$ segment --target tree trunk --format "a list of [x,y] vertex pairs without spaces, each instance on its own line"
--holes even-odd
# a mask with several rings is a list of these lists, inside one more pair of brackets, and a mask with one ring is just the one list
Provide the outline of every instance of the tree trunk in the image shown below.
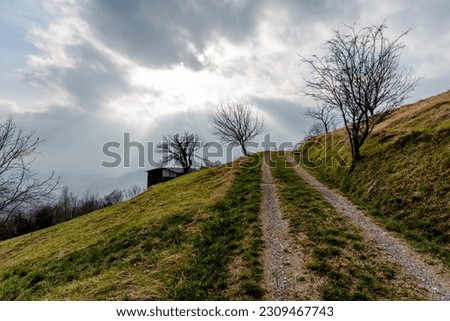
[[360,144],[357,143],[359,142],[353,142],[352,149],[352,157],[354,162],[361,160],[360,148]]
[[244,144],[241,144],[242,151],[245,156],[249,156],[248,153],[247,149],[246,149]]

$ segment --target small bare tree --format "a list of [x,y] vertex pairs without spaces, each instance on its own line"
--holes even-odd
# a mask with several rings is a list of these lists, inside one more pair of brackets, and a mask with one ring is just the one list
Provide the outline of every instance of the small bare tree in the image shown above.
[[124,191],[117,189],[112,190],[110,193],[103,197],[103,206],[105,207],[109,206],[114,205],[121,202],[124,198]]
[[4,123],[0,124],[0,226],[4,225],[13,215],[28,206],[36,204],[45,197],[49,196],[58,184],[59,180],[54,178],[54,174],[43,180],[38,180],[38,174],[32,170],[31,166],[39,144],[41,140],[35,137],[35,133],[33,132],[26,134],[19,128],[15,124],[11,116]]
[[141,194],[142,192],[142,188],[138,185],[134,184],[136,185],[134,185],[127,189],[126,194],[127,199],[131,199]]
[[307,139],[313,137],[321,135],[325,133],[324,129],[322,124],[318,122],[315,122],[309,129],[307,133],[306,132],[306,137]]
[[56,205],[57,210],[58,214],[56,218],[58,222],[62,222],[70,220],[77,216],[76,210],[78,203],[77,197],[74,192],[70,190],[68,186],[64,186],[61,191],[61,194]]
[[265,130],[264,119],[257,114],[259,113],[254,113],[252,104],[244,98],[239,98],[233,101],[221,102],[218,103],[214,112],[209,116],[212,127],[211,133],[219,137],[220,140],[225,143],[241,146],[243,154],[247,157],[249,155],[245,145]]
[[317,108],[308,108],[304,114],[309,117],[315,119],[317,122],[313,124],[315,135],[318,135],[323,133],[327,133],[336,129],[336,114],[334,110],[331,106],[325,105],[318,105]]
[[360,149],[375,125],[383,120],[387,115],[389,111],[398,106],[406,99],[409,92],[415,87],[417,80],[413,79],[410,70],[400,67],[400,52],[404,47],[400,40],[408,33],[406,32],[391,41],[385,36],[387,25],[383,24],[377,26],[367,27],[357,31],[354,27],[349,27],[349,34],[337,31],[332,39],[326,42],[327,54],[320,58],[314,55],[312,59],[302,59],[311,67],[313,78],[306,81],[306,94],[314,98],[317,102],[331,107],[339,113],[345,126],[350,143],[352,156],[355,161],[361,158]]
[[157,152],[162,154],[162,164],[166,164],[172,161],[179,165],[183,168],[184,173],[188,173],[192,167],[194,160],[196,156],[196,151],[202,147],[204,143],[203,138],[195,133],[190,133],[185,131],[181,134],[171,134],[163,136],[163,141],[157,145],[156,150]]

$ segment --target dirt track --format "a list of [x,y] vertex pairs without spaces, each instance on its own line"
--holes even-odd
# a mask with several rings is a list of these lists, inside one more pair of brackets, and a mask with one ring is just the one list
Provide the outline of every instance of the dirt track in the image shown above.
[[[316,189],[323,197],[327,201],[339,212],[347,216],[357,225],[362,229],[367,238],[375,241],[392,259],[400,264],[407,273],[415,277],[422,286],[427,289],[432,296],[438,300],[450,300],[450,276],[447,270],[443,268],[442,264],[435,262],[431,265],[402,240],[398,239],[389,232],[380,227],[355,206],[346,198],[322,184],[304,169],[300,166],[296,165],[295,170],[299,177],[308,184]],[[286,154],[286,159],[292,163],[295,162],[291,154]]]
[[261,209],[261,217],[265,247],[263,255],[264,281],[264,286],[268,292],[264,299],[269,300],[316,300],[319,298],[314,296],[315,292],[314,287],[305,271],[305,266],[303,257],[299,249],[297,249],[289,233],[288,222],[283,218],[283,214],[280,208],[276,192],[276,187],[268,165],[270,154],[265,152],[262,171],[263,172],[262,187],[263,199]]

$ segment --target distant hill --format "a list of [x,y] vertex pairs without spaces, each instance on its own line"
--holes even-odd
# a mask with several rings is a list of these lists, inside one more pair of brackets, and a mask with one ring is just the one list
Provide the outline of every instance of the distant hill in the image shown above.
[[374,218],[388,229],[397,233],[412,243],[420,251],[432,254],[450,268],[450,91],[397,109],[385,120],[375,128],[362,149],[363,160],[350,169],[351,159],[345,132],[341,129],[327,135],[311,138],[300,147],[303,164],[309,171],[327,183],[341,190],[354,202],[371,214]]

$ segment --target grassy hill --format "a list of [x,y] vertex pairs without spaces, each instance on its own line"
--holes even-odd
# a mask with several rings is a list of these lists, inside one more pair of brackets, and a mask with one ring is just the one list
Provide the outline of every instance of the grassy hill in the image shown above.
[[132,200],[94,212],[65,223],[0,243],[0,300],[142,300],[231,299],[258,298],[264,293],[258,284],[261,278],[261,230],[257,220],[260,204],[260,166],[254,166],[255,157],[236,161],[233,167],[223,167],[201,170],[168,182],[157,185]]
[[388,229],[397,233],[409,241],[420,251],[428,253],[440,259],[446,266],[450,268],[450,91],[397,109],[382,123],[377,126],[369,137],[362,150],[364,158],[351,169],[351,159],[345,132],[341,129],[327,135],[312,138],[301,146],[297,157],[308,170],[325,182],[341,190],[354,202],[371,214],[374,218]]
[[[96,211],[68,222],[12,239],[0,242],[0,300],[232,300],[261,299],[265,293],[262,266],[263,237],[259,215],[261,204],[261,153],[224,166],[201,170],[155,186],[132,200]],[[352,167],[345,132],[341,129],[327,135],[313,138],[303,144],[295,156],[300,163],[320,179],[340,190],[384,226],[411,242],[416,248],[437,258],[450,268],[450,92],[394,110],[387,120],[377,126],[362,149],[363,159]],[[284,155],[280,154],[273,159],[277,165],[272,168],[279,199],[297,249],[304,257],[306,269],[298,282],[310,282],[318,299],[337,300],[427,299],[428,295],[395,264],[386,260],[385,255],[372,241],[365,240],[360,230],[347,218],[333,209],[318,192],[301,181],[292,168],[285,167]]]

